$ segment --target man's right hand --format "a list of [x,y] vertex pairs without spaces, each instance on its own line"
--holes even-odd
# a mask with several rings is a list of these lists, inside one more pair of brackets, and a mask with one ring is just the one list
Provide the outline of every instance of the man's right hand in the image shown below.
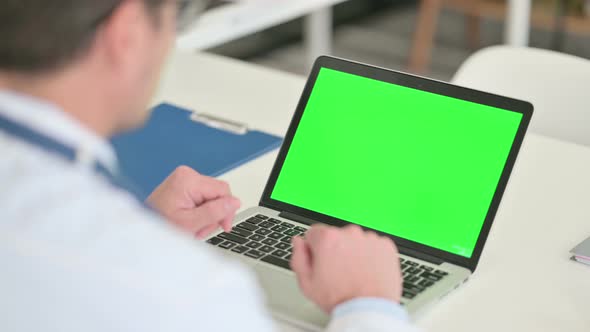
[[353,299],[366,297],[387,299],[399,303],[402,290],[402,280],[398,252],[396,247],[392,240],[378,235],[372,232],[366,232],[357,226],[348,226],[344,228],[338,228],[320,225],[312,227],[306,234],[305,238],[297,237],[293,240],[293,256],[291,260],[291,267],[297,276],[299,284],[304,294],[326,312],[330,314],[337,305]]

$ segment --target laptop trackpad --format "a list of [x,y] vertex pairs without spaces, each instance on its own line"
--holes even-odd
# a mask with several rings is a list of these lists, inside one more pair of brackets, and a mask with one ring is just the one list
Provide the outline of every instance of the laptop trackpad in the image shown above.
[[268,304],[271,310],[281,316],[285,316],[290,320],[310,324],[317,327],[325,327],[329,321],[329,317],[310,301],[306,299],[299,289],[297,282],[294,275],[265,264],[256,264],[255,271],[266,294]]

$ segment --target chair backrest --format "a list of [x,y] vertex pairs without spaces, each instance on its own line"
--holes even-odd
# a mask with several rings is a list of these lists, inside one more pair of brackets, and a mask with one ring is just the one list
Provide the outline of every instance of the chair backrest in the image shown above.
[[479,51],[466,60],[452,80],[454,84],[528,101],[536,107],[531,124],[530,130],[537,133],[590,146],[590,60],[551,51],[529,48],[518,48],[503,46],[496,46]]

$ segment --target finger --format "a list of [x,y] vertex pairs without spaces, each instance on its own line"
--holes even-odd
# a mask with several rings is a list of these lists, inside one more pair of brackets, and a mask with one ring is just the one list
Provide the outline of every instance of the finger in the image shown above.
[[196,237],[199,239],[203,239],[205,238],[214,232],[219,228],[219,225],[214,224],[206,227],[205,228],[198,231],[197,230]]
[[293,255],[290,262],[291,269],[295,272],[300,287],[304,294],[309,294],[309,288],[311,283],[312,267],[312,261],[311,253],[304,239],[300,237],[293,237]]
[[199,239],[203,239],[210,235],[214,232],[221,228],[226,232],[231,232],[232,228],[233,216],[231,216],[222,221],[219,225],[214,224],[210,225],[199,231],[197,231],[196,237]]
[[233,222],[233,216],[231,216],[222,221],[220,226],[225,232],[229,232],[232,230]]
[[364,231],[360,226],[353,224],[351,224],[346,226],[345,225],[344,230],[345,230],[351,234],[358,235],[363,234],[364,232]]
[[208,201],[196,208],[186,211],[189,215],[189,222],[192,229],[197,232],[211,225],[219,226],[221,222],[229,218],[233,218],[240,205],[239,200],[233,197],[225,197]]
[[384,241],[384,245],[390,248],[397,254],[399,253],[397,245],[393,239],[381,236],[382,241]]
[[305,237],[306,244],[311,247],[315,247],[317,243],[321,242],[323,237],[324,237],[327,230],[330,229],[330,226],[322,225],[314,225],[306,232]]

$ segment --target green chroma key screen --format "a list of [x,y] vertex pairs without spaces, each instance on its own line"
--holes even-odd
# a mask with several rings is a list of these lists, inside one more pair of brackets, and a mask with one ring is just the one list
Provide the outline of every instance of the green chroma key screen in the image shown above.
[[272,199],[344,220],[466,257],[471,256],[522,118],[522,114],[388,83],[322,67],[271,195]]

